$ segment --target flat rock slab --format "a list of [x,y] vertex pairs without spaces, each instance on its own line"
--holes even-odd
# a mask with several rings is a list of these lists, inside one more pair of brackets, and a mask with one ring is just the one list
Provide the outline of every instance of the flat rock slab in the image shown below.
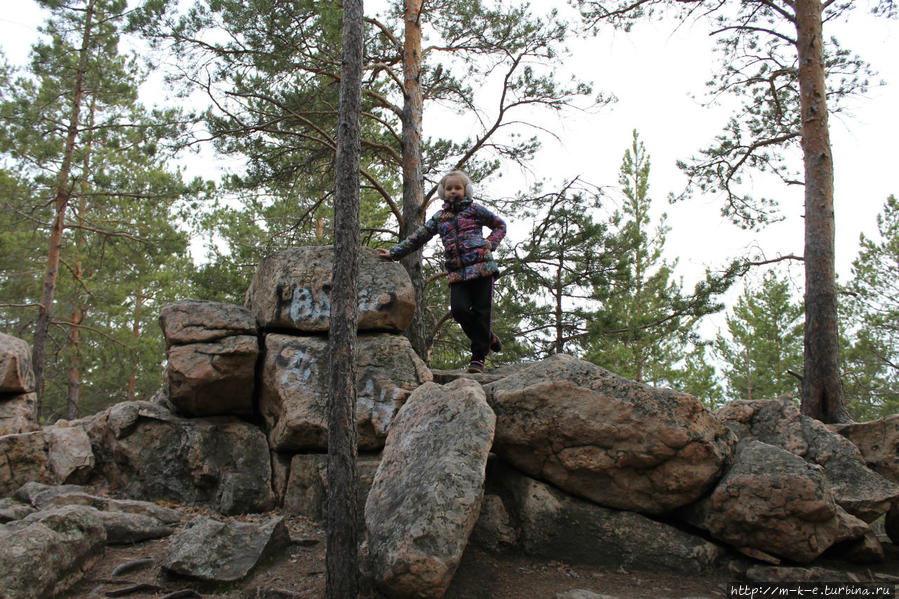
[[[246,305],[254,314],[261,328],[266,329],[315,333],[328,332],[330,325],[330,295],[334,262],[333,246],[308,246],[287,249],[267,257],[260,262],[246,295]],[[358,330],[403,332],[410,325],[415,308],[414,291],[407,273],[400,264],[381,260],[374,249],[363,247],[360,257],[358,277]]]
[[0,394],[13,393],[26,393],[34,391],[35,382],[32,364],[32,358],[30,345],[26,341],[0,332]]
[[233,304],[202,300],[187,299],[167,304],[161,309],[159,320],[167,346],[214,342],[229,336],[257,335],[257,325],[253,313],[245,307]]
[[472,381],[460,380],[444,386],[428,383],[416,390],[400,411],[390,430],[379,468],[365,506],[365,516],[374,581],[389,597],[441,598],[447,590],[478,517],[482,499],[487,457],[493,437],[495,418],[487,403],[482,388]]
[[850,440],[859,450],[869,468],[895,483],[899,483],[899,414],[894,414],[888,417],[874,421],[839,425],[831,425],[836,431]]
[[528,475],[552,483],[564,491],[605,506],[651,514],[661,514],[697,500],[718,480],[735,443],[733,434],[692,395],[631,382],[593,364],[565,355],[555,355],[484,387],[497,419],[494,451],[507,462]]
[[[265,354],[261,378],[260,411],[267,427],[272,448],[277,451],[327,450],[327,404],[330,369],[328,339],[323,337],[270,334],[265,337]],[[398,410],[412,391],[431,379],[431,373],[415,353],[406,337],[390,334],[364,334],[357,337],[355,361],[355,376],[357,397],[356,422],[358,445],[361,450],[376,450],[383,446],[388,429]]]
[[230,582],[241,580],[251,571],[264,556],[288,546],[291,540],[283,517],[278,517],[263,523],[247,522],[224,522],[200,515],[189,523],[187,527],[171,538],[168,550],[161,562],[161,566],[169,572],[205,581]]

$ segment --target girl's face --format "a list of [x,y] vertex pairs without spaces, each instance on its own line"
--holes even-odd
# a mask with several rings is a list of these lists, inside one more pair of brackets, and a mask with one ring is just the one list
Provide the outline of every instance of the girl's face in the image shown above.
[[451,201],[461,200],[465,195],[465,182],[461,177],[455,176],[449,176],[444,182],[444,191],[445,199]]

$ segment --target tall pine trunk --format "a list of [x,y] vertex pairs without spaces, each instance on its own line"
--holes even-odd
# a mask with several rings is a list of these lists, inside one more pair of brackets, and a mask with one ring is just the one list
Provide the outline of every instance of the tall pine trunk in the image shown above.
[[[403,58],[404,86],[404,102],[402,116],[403,200],[402,210],[403,222],[400,228],[400,238],[404,239],[424,223],[422,157],[421,142],[422,132],[423,98],[420,79],[422,58],[421,51],[422,33],[420,19],[422,0],[406,0],[404,6],[404,19],[405,29]],[[416,309],[412,322],[406,333],[414,350],[423,360],[427,361],[428,339],[427,322],[424,306],[424,281],[421,249],[404,256],[401,262],[411,279],[415,295]]]
[[796,0],[796,17],[801,117],[801,134],[805,173],[805,312],[804,367],[801,408],[802,413],[829,423],[850,421],[844,405],[840,378],[834,253],[835,223],[833,197],[833,163],[829,136],[823,49],[822,6],[820,0]]
[[355,424],[356,395],[354,354],[356,342],[358,265],[360,250],[359,213],[360,122],[363,30],[363,0],[343,0],[343,52],[338,111],[334,222],[334,259],[329,336],[330,379],[329,385],[328,436],[328,506],[327,510],[326,595],[327,599],[356,599],[359,590],[357,553],[359,539],[356,494],[356,465],[357,443]]
[[75,75],[69,121],[61,165],[56,181],[54,193],[55,216],[51,231],[47,262],[33,344],[33,359],[36,393],[37,397],[34,408],[35,418],[40,421],[44,396],[46,351],[59,263],[66,213],[71,194],[69,189],[71,169],[74,155],[75,143],[79,128],[81,107],[84,93],[84,76],[86,71],[93,23],[94,0],[90,0],[85,10],[84,26],[77,70]]

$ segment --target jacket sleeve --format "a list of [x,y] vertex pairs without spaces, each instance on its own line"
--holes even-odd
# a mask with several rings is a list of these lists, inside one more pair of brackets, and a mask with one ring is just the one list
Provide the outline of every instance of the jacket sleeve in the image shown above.
[[506,234],[507,227],[504,220],[485,207],[477,204],[477,214],[480,224],[489,228],[493,231],[487,238],[491,252],[496,249]]
[[414,232],[404,240],[390,249],[390,253],[393,259],[397,260],[413,252],[421,247],[435,235],[438,231],[437,218],[440,213],[438,212]]

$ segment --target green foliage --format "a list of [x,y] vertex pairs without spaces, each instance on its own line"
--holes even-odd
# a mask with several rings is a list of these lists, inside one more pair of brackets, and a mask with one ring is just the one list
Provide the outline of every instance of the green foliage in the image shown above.
[[[52,14],[43,29],[44,37],[34,44],[29,68],[11,78],[0,99],[0,154],[18,177],[3,176],[0,235],[4,258],[0,264],[0,327],[30,340],[44,273],[60,175],[66,164],[66,136],[73,135],[60,265],[53,301],[43,414],[51,418],[90,412],[124,399],[149,396],[160,386],[163,343],[156,319],[161,305],[186,294],[191,264],[187,256],[187,233],[175,225],[196,209],[202,183],[183,184],[180,174],[165,169],[163,147],[181,131],[177,112],[149,111],[137,102],[137,90],[146,72],[135,56],[118,52],[126,6],[125,0],[93,0],[91,25],[88,31],[84,6],[46,2]],[[78,97],[74,84],[79,72],[83,78],[83,96]],[[77,105],[78,120],[71,119]]]
[[723,277],[709,276],[697,286],[692,295],[686,294],[674,279],[675,262],[669,262],[663,257],[667,230],[664,214],[657,228],[651,230],[650,211],[652,201],[648,194],[650,167],[650,159],[635,130],[632,145],[624,154],[619,180],[624,199],[622,207],[613,214],[610,222],[615,240],[614,269],[593,284],[593,297],[600,300],[601,307],[590,319],[590,341],[587,347],[586,358],[627,378],[656,385],[674,385],[681,376],[679,366],[694,326],[701,317],[721,309],[714,297],[728,287],[734,278],[730,272]]
[[843,293],[844,320],[850,340],[843,348],[843,381],[849,412],[857,420],[871,420],[899,412],[899,283],[896,278],[899,271],[899,203],[895,196],[889,196],[877,221],[879,241],[862,235],[859,255],[853,263],[852,278]]
[[727,321],[728,336],[719,334],[716,341],[716,350],[723,363],[728,399],[771,399],[784,394],[798,396],[799,380],[788,372],[800,373],[803,361],[803,306],[793,300],[789,282],[768,271],[758,287],[747,285]]

